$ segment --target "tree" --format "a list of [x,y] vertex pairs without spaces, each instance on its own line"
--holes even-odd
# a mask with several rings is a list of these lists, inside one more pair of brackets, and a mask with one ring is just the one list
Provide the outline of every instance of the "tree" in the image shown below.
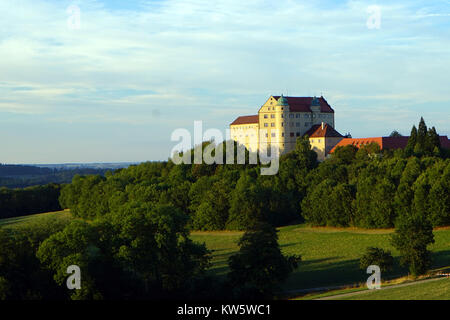
[[258,222],[267,222],[270,214],[270,208],[268,204],[269,200],[268,190],[259,183],[255,176],[256,174],[255,171],[243,172],[241,176],[237,182],[235,190],[231,192],[229,216],[225,227],[229,230],[245,230]]
[[415,157],[411,157],[408,161],[404,170],[403,170],[401,179],[395,195],[395,209],[397,215],[405,215],[409,214],[412,210],[411,208],[414,196],[414,191],[411,187],[414,183],[421,173],[421,163],[419,159]]
[[379,266],[382,272],[387,272],[392,270],[394,261],[393,257],[390,251],[386,251],[380,248],[372,247],[367,247],[365,254],[361,257],[360,262],[360,269],[365,271],[370,265],[375,265]]
[[428,129],[423,117],[421,117],[418,128],[417,133],[417,144],[419,147],[419,149],[422,153],[425,149]]
[[317,153],[311,149],[309,138],[306,134],[303,138],[299,138],[297,139],[295,148],[293,152],[294,156],[298,163],[302,167],[310,170],[316,167],[318,163],[317,162]]
[[400,253],[401,257],[400,264],[409,266],[410,273],[415,277],[423,274],[427,271],[431,264],[431,257],[430,253],[427,249],[427,246],[435,242],[431,223],[422,215],[418,214],[414,214],[409,216],[401,216],[398,220],[395,232],[392,237],[392,244]]
[[336,159],[335,160],[345,164],[350,164],[355,158],[358,151],[357,147],[353,145],[348,145],[346,146],[341,146],[337,147],[332,156],[332,159]]
[[167,294],[176,295],[186,291],[195,277],[202,275],[209,262],[209,253],[204,245],[194,243],[189,237],[187,226],[189,217],[173,206],[145,204],[137,202],[130,202],[120,208],[117,212],[113,212],[90,223],[75,220],[60,232],[53,234],[40,245],[37,256],[43,265],[53,271],[55,281],[62,286],[67,276],[66,270],[69,265],[78,265],[82,273],[82,288],[70,294],[71,299],[157,298]]
[[37,223],[32,223],[28,226],[11,229],[4,227],[0,227],[0,300],[27,300],[50,299],[61,299],[65,297],[62,289],[53,282],[52,273],[41,265],[40,261],[36,257],[36,251],[40,242],[61,227],[55,220],[55,224],[50,224],[51,220],[41,219],[46,221],[44,226]]
[[347,184],[338,184],[331,179],[326,179],[312,188],[305,199],[302,202],[302,213],[305,219],[311,224],[319,226],[334,226],[345,227],[350,225],[353,220],[353,211],[354,191],[352,186]]
[[408,140],[407,147],[406,145],[405,151],[408,156],[410,156],[413,154],[415,146],[416,146],[418,137],[417,138],[418,134],[416,126],[414,125],[411,131],[410,136]]
[[439,136],[437,132],[436,131],[435,127],[431,127],[433,128],[429,129],[426,138],[425,145],[425,149],[427,153],[427,155],[432,155],[439,156],[440,154],[441,145]]
[[394,132],[393,130],[389,136],[390,137],[402,137],[403,135],[396,130],[394,130]]
[[378,143],[374,142],[371,143],[363,146],[357,151],[356,155],[356,159],[361,160],[367,160],[381,153],[381,149]]
[[256,297],[271,298],[278,287],[298,265],[301,260],[301,256],[291,256],[287,257],[283,256],[279,247],[277,234],[275,228],[266,223],[258,223],[246,231],[238,243],[240,248],[239,252],[229,258],[229,264],[230,270],[228,277],[231,284],[234,287],[248,299],[248,292],[252,292],[256,293]]

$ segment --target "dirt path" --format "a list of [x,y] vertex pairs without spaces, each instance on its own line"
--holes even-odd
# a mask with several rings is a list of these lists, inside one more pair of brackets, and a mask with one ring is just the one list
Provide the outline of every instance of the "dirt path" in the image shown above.
[[[378,290],[388,290],[393,288],[397,288],[410,286],[418,284],[446,279],[445,277],[442,277],[438,278],[434,278],[430,279],[411,282],[402,284],[387,286],[388,287],[383,287]],[[336,299],[358,295],[368,293],[369,290],[362,290],[360,291],[342,294],[339,294],[316,299],[313,300],[331,300]]]

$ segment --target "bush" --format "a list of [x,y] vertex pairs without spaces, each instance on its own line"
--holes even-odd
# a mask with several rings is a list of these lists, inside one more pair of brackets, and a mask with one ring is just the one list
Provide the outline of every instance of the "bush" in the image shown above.
[[387,272],[392,270],[394,262],[393,256],[392,256],[390,251],[386,251],[380,248],[372,247],[368,247],[365,254],[361,257],[360,262],[360,269],[365,270],[371,265],[375,265],[379,266],[382,272]]
[[428,245],[435,242],[431,223],[424,216],[415,214],[411,216],[401,217],[397,223],[395,233],[392,237],[392,245],[399,250],[401,255],[401,264],[409,266],[410,273],[415,277],[425,273],[431,264],[431,255],[427,248]]

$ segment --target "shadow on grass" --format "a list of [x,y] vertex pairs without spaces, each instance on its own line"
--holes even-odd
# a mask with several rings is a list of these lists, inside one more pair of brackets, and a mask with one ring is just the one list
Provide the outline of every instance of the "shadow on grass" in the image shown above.
[[[283,290],[297,290],[322,287],[336,286],[365,283],[370,275],[359,268],[359,259],[350,260],[328,263],[326,262],[340,258],[338,257],[331,257],[322,259],[310,260],[304,261],[300,263],[299,268],[294,271],[283,286]],[[394,266],[392,271],[382,273],[382,280],[388,280],[408,275],[408,266],[402,267],[400,264],[400,257],[394,257]],[[446,250],[432,253],[432,268],[438,268],[450,266],[450,250]]]
[[445,267],[450,266],[450,250],[446,250],[442,251],[434,252],[432,254],[432,264],[433,268]]

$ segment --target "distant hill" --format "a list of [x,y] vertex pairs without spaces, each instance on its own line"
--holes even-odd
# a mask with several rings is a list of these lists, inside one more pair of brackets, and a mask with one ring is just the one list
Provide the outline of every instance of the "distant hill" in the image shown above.
[[127,167],[134,163],[73,163],[69,164],[44,164],[26,165],[4,164],[0,164],[0,187],[17,188],[22,188],[30,186],[41,185],[52,183],[58,183],[58,184],[71,182],[73,177],[77,174],[83,175],[96,174],[104,175],[108,171],[113,171],[118,169]]

